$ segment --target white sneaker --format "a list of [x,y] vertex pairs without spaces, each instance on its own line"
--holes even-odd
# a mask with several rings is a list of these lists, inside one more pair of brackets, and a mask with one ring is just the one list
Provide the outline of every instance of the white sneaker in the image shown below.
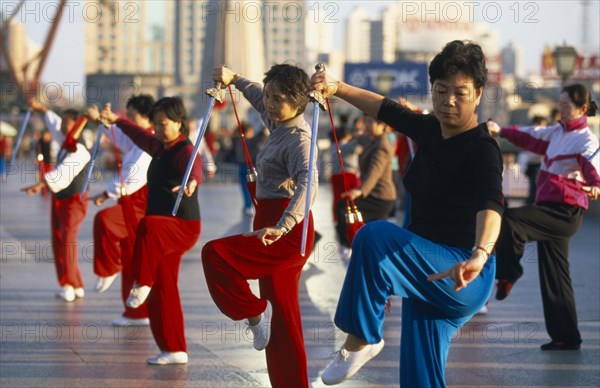
[[75,288],[74,291],[75,297],[78,298],[83,298],[85,297],[85,293],[83,288]]
[[253,334],[253,345],[256,350],[260,351],[266,348],[270,340],[271,328],[272,308],[271,303],[267,300],[267,306],[265,310],[261,315],[260,321],[255,325],[249,325],[248,328]]
[[134,309],[137,308],[144,303],[148,296],[152,288],[148,286],[141,286],[135,283],[126,302],[127,306]]
[[488,312],[487,302],[485,305],[481,307],[481,309],[474,315],[487,315],[489,311]]
[[98,277],[95,287],[95,291],[99,293],[103,293],[104,292],[109,288],[117,276],[119,274],[117,273],[114,274],[107,277]]
[[162,352],[156,356],[147,359],[147,363],[153,365],[158,365],[179,364],[188,364],[188,356],[186,352]]
[[56,295],[56,297],[61,299],[67,302],[72,302],[74,301],[76,297],[74,288],[70,285],[65,285]]
[[343,347],[337,352],[335,358],[325,370],[321,376],[322,382],[326,385],[332,385],[340,383],[345,380],[354,376],[359,371],[361,367],[378,354],[384,348],[384,340],[382,339],[378,344],[370,344],[361,350],[354,352],[349,352]]
[[132,326],[149,326],[150,322],[149,323],[149,318],[140,318],[136,319],[124,317],[122,316],[112,321],[112,325],[115,326],[123,327]]

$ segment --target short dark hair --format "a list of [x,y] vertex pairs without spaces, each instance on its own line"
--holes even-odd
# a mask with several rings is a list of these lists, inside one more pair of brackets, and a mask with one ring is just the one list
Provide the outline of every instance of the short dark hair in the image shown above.
[[308,102],[308,96],[310,89],[310,80],[308,74],[299,67],[288,64],[275,64],[265,74],[263,82],[266,85],[270,83],[278,87],[281,92],[286,95],[290,104],[294,109],[298,109],[298,114],[303,113]]
[[537,115],[536,115],[532,118],[531,123],[534,125],[538,126],[542,124],[545,120],[547,123],[547,118],[543,116]]
[[581,84],[574,84],[563,87],[562,92],[566,92],[573,103],[577,108],[581,108],[585,105],[587,105],[588,109],[586,113],[587,116],[595,116],[596,112],[598,108],[595,102],[591,100],[591,94],[585,86]]
[[473,79],[476,88],[480,88],[484,86],[487,80],[487,69],[484,55],[480,46],[472,42],[456,40],[446,44],[442,51],[435,56],[431,62],[429,68],[429,75],[431,86],[437,79],[444,79],[458,73],[463,73]]
[[61,115],[62,118],[69,118],[75,121],[78,117],[79,116],[79,112],[76,110],[71,108],[63,111]]
[[146,94],[140,94],[138,95],[134,95],[128,99],[126,107],[134,109],[143,116],[149,117],[150,111],[156,100],[150,95]]
[[178,97],[165,97],[158,100],[151,108],[149,114],[150,120],[153,120],[155,115],[159,112],[163,112],[170,120],[181,123],[180,133],[188,137],[189,131],[187,113],[182,100]]

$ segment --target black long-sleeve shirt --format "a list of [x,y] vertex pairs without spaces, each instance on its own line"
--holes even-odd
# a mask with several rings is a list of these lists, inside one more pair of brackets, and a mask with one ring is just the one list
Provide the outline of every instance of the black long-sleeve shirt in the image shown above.
[[471,248],[475,242],[476,212],[488,209],[503,214],[502,174],[503,164],[500,150],[496,142],[489,134],[485,124],[481,124],[465,132],[447,139],[443,138],[440,123],[433,114],[424,115],[415,113],[388,99],[384,99],[378,114],[378,118],[415,141],[417,145],[417,150],[413,161],[404,178],[404,185],[412,197],[411,222],[408,229],[416,234],[433,242],[465,248]]
[[[116,123],[123,132],[141,149],[153,157],[147,172],[148,192],[146,215],[157,215],[170,216],[178,193],[171,191],[173,187],[181,184],[189,160],[192,156],[193,146],[187,137],[182,135],[167,146],[153,135],[129,120],[119,118]],[[176,217],[187,220],[200,220],[200,213],[197,195],[199,190],[195,190],[191,197],[183,196],[177,212]],[[195,159],[191,169],[190,179],[195,179],[200,186],[202,180],[202,167],[201,160],[198,155],[194,155]]]

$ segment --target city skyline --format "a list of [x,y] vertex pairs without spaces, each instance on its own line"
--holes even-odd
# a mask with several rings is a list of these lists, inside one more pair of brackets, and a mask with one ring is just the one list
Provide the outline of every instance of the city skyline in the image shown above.
[[[523,63],[525,71],[539,73],[542,53],[545,45],[553,46],[565,42],[580,48],[582,39],[587,35],[589,50],[598,53],[600,49],[598,26],[594,19],[588,24],[589,30],[585,34],[581,29],[582,7],[580,2],[545,1],[520,3],[512,2],[475,1],[458,3],[467,4],[470,14],[466,16],[474,21],[487,23],[494,29],[499,31],[501,47],[506,47],[511,40],[521,46],[524,54]],[[84,82],[84,63],[83,14],[85,8],[90,18],[89,7],[82,1],[69,1],[70,5],[58,31],[57,37],[42,79],[48,82]],[[308,1],[306,7],[306,17],[334,24],[334,51],[344,51],[344,40],[346,19],[352,10],[365,2],[351,1]],[[455,2],[421,2],[371,1],[368,11],[372,20],[378,19],[382,10],[392,4],[399,4],[407,15],[417,15],[429,22],[434,21],[438,18],[451,20],[455,18],[451,4]],[[36,43],[42,42],[48,29],[49,23],[44,22],[53,16],[55,8],[50,6],[55,2],[27,1],[25,11],[16,17],[16,21],[25,22],[28,37]],[[153,24],[161,13],[160,1],[151,1],[147,3],[149,26]],[[122,8],[119,17],[125,18],[134,15],[135,9],[131,8],[132,2],[115,2]],[[588,15],[598,14],[600,1],[590,1]],[[10,5],[17,2],[4,1],[2,5],[3,16],[10,9]],[[554,26],[573,26],[567,30]]]

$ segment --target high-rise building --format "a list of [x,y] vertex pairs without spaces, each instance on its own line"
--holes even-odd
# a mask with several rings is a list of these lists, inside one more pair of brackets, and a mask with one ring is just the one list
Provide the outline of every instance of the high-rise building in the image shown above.
[[209,22],[209,17],[208,13],[210,9],[208,2],[201,2],[189,0],[178,0],[173,2],[175,20],[174,21],[175,30],[174,33],[174,75],[176,84],[180,85],[193,84],[197,85],[200,81],[200,76],[202,68],[204,50],[205,44],[211,44],[214,39],[207,39],[206,34],[206,27]]
[[123,2],[108,2],[97,0],[85,0],[86,18],[84,33],[85,55],[85,73],[90,74],[105,73],[103,74],[144,73],[147,69],[147,58],[145,51],[147,41],[146,28],[146,1],[139,1],[129,3],[134,11],[128,14],[123,11]]
[[[335,51],[334,44],[334,28],[335,24],[331,21],[325,19],[325,15],[319,10],[310,10],[310,9],[305,21],[305,35],[306,57],[306,61],[309,66],[318,62],[323,55],[327,55]],[[317,3],[315,7],[319,6]]]
[[[208,100],[204,93],[206,89],[213,85],[212,76],[213,67],[224,65],[252,80],[260,82],[266,69],[263,33],[263,12],[262,1],[234,0],[210,0],[203,2],[205,4],[204,37],[201,52],[202,59],[199,76],[194,82],[197,94],[194,100],[194,110],[199,113],[205,111]],[[249,106],[238,94],[235,99],[240,103],[238,110],[243,115],[242,120],[247,118],[246,111]]]
[[375,20],[371,22],[371,30],[370,61],[375,62],[394,63],[397,59],[397,54],[400,22],[398,6],[395,4],[391,4],[383,10],[380,15],[380,19]]
[[502,60],[502,67],[504,74],[510,75],[514,75],[518,77],[523,77],[522,54],[521,46],[516,43],[511,41],[507,46],[503,48],[501,52]]
[[371,53],[371,22],[369,13],[364,8],[359,6],[354,9],[346,20],[346,31],[345,38],[346,58],[347,62],[369,62]]
[[128,2],[86,0],[85,26],[84,31],[86,87],[85,93],[88,103],[102,104],[110,102],[116,110],[124,110],[128,99],[134,94],[147,93],[159,98],[172,92],[174,59],[173,50],[173,13],[174,1],[154,1],[144,0]]
[[289,63],[302,67],[306,67],[305,28],[305,20],[307,16],[306,0],[299,0],[297,1],[276,2],[268,1],[263,3],[262,23],[264,40],[265,60],[267,67],[280,63]]

